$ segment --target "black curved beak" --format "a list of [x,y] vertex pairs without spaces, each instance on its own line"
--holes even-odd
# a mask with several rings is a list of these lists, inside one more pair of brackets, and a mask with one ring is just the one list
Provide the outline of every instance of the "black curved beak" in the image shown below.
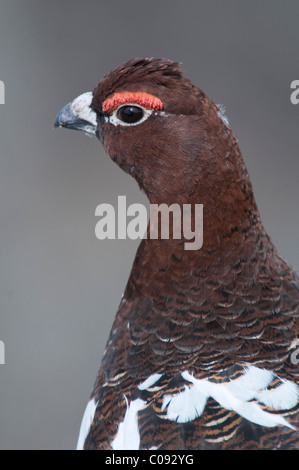
[[92,93],[88,92],[81,95],[71,102],[69,103],[60,110],[55,119],[54,126],[55,128],[60,127],[64,127],[70,129],[83,131],[90,135],[96,135],[97,125],[97,118],[96,113],[92,110],[90,106],[92,99]]

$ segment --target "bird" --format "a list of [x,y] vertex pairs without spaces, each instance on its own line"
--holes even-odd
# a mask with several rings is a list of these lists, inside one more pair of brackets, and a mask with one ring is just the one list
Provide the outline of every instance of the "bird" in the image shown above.
[[[201,204],[203,208],[203,242],[199,250],[186,249],[184,237],[151,238],[148,226],[146,235],[140,242],[124,293],[121,298],[93,388],[82,421],[77,446],[78,450],[281,450],[299,449],[298,416],[298,348],[299,278],[293,267],[281,256],[263,225],[253,191],[251,180],[238,143],[222,106],[217,104],[201,89],[185,76],[181,63],[169,59],[149,58],[132,58],[106,74],[92,92],[84,93],[62,108],[56,117],[54,126],[79,130],[98,139],[111,159],[122,169],[133,177],[152,205],[182,206]],[[194,213],[191,209],[191,218],[194,224]]]

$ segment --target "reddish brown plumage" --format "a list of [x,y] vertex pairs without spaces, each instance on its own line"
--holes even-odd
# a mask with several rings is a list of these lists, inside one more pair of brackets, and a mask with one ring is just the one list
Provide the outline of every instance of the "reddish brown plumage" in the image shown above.
[[[290,361],[291,350],[298,333],[298,276],[279,254],[262,225],[247,171],[237,141],[230,128],[221,118],[218,107],[199,89],[183,76],[179,65],[167,60],[133,59],[105,76],[93,93],[92,108],[98,115],[98,134],[107,152],[116,163],[135,178],[152,203],[204,204],[204,244],[199,251],[185,251],[184,240],[143,240],[139,247],[125,292],[116,316],[92,396],[99,402],[84,448],[109,449],[126,411],[125,395],[129,402],[140,395],[148,404],[139,414],[140,448],[157,447],[163,449],[281,449],[298,447],[299,438],[295,430],[283,427],[270,428],[254,424],[241,417],[234,411],[225,409],[210,397],[201,416],[187,423],[176,423],[163,418],[162,399],[165,394],[177,393],[186,386],[180,372],[187,370],[198,378],[207,378],[214,383],[226,383],[243,375],[246,363],[273,371],[283,379],[298,383],[299,367]],[[153,115],[141,125],[123,128],[110,125],[101,111],[103,101],[117,91],[142,91],[158,97],[163,103],[164,118]],[[138,392],[138,385],[154,373],[164,374],[156,392]],[[284,414],[294,426],[298,427],[298,412],[292,408]]]

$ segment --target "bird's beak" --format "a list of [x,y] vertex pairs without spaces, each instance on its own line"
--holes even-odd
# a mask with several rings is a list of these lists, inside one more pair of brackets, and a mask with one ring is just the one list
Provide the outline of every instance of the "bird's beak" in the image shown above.
[[97,123],[97,117],[95,112],[90,107],[92,99],[92,92],[88,92],[81,95],[65,106],[63,107],[57,115],[54,123],[54,127],[63,127],[71,129],[84,131],[86,134],[96,135]]

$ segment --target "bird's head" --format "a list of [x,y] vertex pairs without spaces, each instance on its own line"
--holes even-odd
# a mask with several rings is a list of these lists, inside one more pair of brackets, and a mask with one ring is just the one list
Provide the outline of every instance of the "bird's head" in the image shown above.
[[[227,141],[231,138],[231,132],[221,111],[205,93],[184,76],[179,63],[164,59],[133,59],[123,64],[105,76],[93,92],[84,93],[63,108],[56,117],[55,127],[64,127],[84,131],[99,138],[110,156],[122,169],[133,176],[148,196],[151,202],[160,202],[171,203],[180,200],[189,200],[201,186],[203,194],[214,185],[212,179],[224,180],[219,169],[228,167]],[[232,161],[230,165],[231,171],[234,166]]]

